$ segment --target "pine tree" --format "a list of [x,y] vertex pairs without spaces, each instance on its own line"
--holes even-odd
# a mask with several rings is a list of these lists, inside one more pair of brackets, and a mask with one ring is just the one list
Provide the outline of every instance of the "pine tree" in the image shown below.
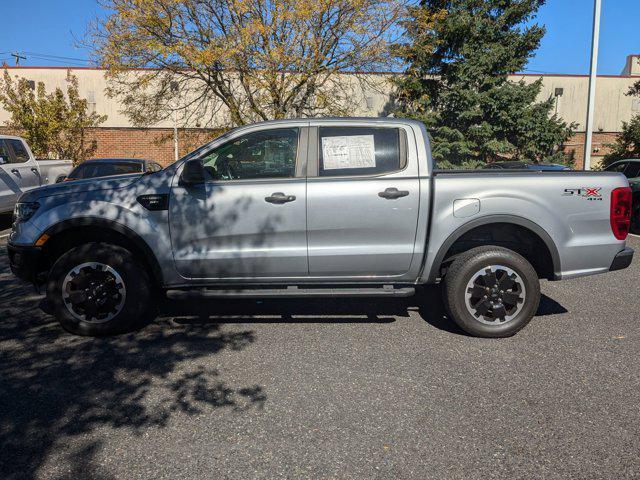
[[397,115],[416,118],[425,122],[432,137],[433,155],[441,168],[478,166],[485,162],[506,159],[533,161],[560,161],[565,156],[557,149],[572,133],[573,125],[568,125],[551,113],[554,107],[554,98],[536,103],[542,84],[542,78],[530,83],[510,81],[508,75],[523,69],[539,45],[545,31],[544,27],[531,23],[544,0],[423,0],[419,5],[411,8],[405,25],[407,42],[397,46],[398,54],[407,66],[405,74],[397,78]]

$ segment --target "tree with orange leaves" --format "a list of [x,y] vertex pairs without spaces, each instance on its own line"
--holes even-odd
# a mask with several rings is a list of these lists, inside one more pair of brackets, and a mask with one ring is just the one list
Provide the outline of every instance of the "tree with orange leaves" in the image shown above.
[[355,93],[360,83],[367,82],[374,88],[380,77],[352,74],[390,69],[394,60],[388,49],[399,33],[398,21],[403,12],[402,0],[205,0],[105,0],[103,4],[111,14],[93,23],[89,32],[95,60],[108,70],[109,94],[118,97],[123,103],[125,112],[136,125],[149,125],[178,115],[182,124],[201,126],[234,126],[262,120],[307,116],[349,114],[354,107]]

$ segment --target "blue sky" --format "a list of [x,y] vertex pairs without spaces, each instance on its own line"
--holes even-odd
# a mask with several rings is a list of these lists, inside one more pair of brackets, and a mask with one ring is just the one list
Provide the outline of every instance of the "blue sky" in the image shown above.
[[[27,60],[21,62],[26,65],[87,65],[80,60],[88,58],[88,52],[74,45],[82,39],[87,22],[100,13],[100,9],[94,0],[30,0],[2,0],[2,27],[0,31],[0,59],[6,59],[12,65],[13,60],[8,53],[17,51],[26,52]],[[525,70],[532,73],[563,73],[574,74],[587,73],[589,68],[590,33],[592,24],[593,4],[591,0],[548,0],[546,5],[539,11],[538,22],[547,26],[547,33],[538,51]],[[603,0],[600,51],[598,73],[618,75],[623,67],[627,54],[640,53],[640,15],[639,0]],[[46,56],[68,57],[55,58]]]

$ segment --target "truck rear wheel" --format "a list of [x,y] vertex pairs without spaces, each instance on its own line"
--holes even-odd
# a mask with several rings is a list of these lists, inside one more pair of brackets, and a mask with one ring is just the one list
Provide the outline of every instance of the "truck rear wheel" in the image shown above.
[[472,335],[480,337],[505,337],[513,335],[523,328],[536,313],[540,299],[540,287],[537,273],[528,261],[514,251],[505,248],[493,246],[476,247],[462,254],[453,261],[445,276],[443,290],[445,307],[449,315],[463,330]]
[[146,271],[135,259],[129,251],[121,247],[104,243],[88,243],[72,249],[61,256],[52,267],[47,283],[47,299],[51,306],[54,314],[64,329],[77,335],[100,336],[121,333],[132,329],[151,317],[150,301],[151,293],[149,277]]

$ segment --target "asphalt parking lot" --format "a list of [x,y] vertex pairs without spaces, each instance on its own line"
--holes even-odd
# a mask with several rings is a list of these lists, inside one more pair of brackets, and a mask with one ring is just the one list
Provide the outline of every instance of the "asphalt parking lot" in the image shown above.
[[[510,339],[486,340],[467,337],[444,318],[437,290],[430,288],[407,300],[232,301],[165,305],[162,319],[136,333],[104,339],[74,337],[62,331],[54,320],[37,309],[40,296],[11,276],[6,262],[5,239],[0,235],[0,479],[94,479],[317,478],[355,479],[370,478],[637,478],[640,474],[640,297],[638,293],[640,258],[627,270],[606,275],[542,285],[544,297],[537,316],[526,329]],[[630,238],[629,244],[640,251],[640,239]]]

